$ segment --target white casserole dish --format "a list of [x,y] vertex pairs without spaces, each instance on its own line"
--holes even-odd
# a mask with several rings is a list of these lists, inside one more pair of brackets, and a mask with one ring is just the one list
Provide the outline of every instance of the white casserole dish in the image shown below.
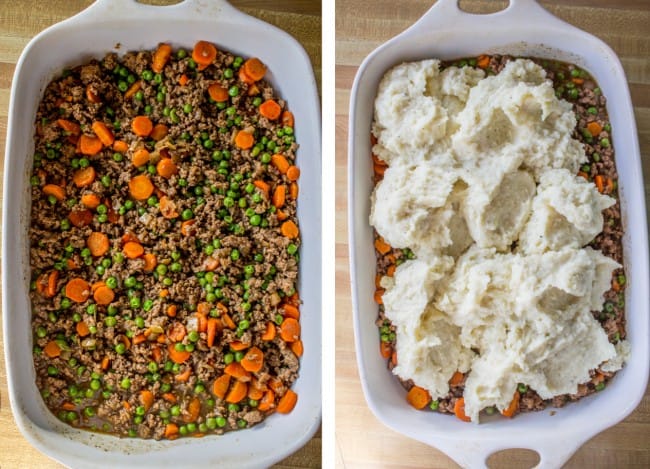
[[[648,250],[645,204],[639,149],[632,105],[624,72],[614,52],[600,40],[554,17],[532,0],[512,0],[505,10],[490,15],[472,15],[459,10],[456,0],[440,0],[413,26],[373,51],[360,66],[351,92],[348,148],[349,186],[350,265],[357,359],[366,401],[377,418],[395,431],[440,449],[464,467],[485,467],[487,457],[495,451],[510,448],[529,448],[541,454],[540,467],[560,467],[588,439],[618,422],[633,411],[643,396],[648,378],[649,349]],[[376,325],[377,305],[373,302],[375,267],[372,228],[369,224],[370,196],[373,188],[370,137],[374,101],[380,79],[387,70],[401,62],[434,58],[445,60],[478,55],[482,53],[499,53],[555,59],[574,63],[593,74],[607,99],[615,149],[624,226],[625,268],[629,282],[626,294],[628,339],[632,348],[630,360],[604,391],[558,409],[517,415],[514,419],[492,419],[478,425],[464,423],[452,416],[416,410],[406,403],[406,392],[387,368],[379,353],[379,339]]]
[[[192,0],[166,7],[155,7],[137,3],[133,0],[99,0],[83,12],[42,32],[29,43],[18,61],[12,85],[4,175],[3,240],[3,301],[5,353],[10,401],[15,419],[24,436],[40,451],[68,466],[88,468],[97,467],[267,467],[304,445],[319,427],[321,406],[321,143],[319,102],[311,64],[302,47],[287,33],[238,11],[223,0]],[[188,438],[171,441],[132,440],[77,430],[58,421],[45,406],[35,385],[28,291],[30,278],[27,235],[30,201],[29,174],[32,163],[35,114],[47,83],[65,68],[85,63],[91,58],[100,58],[117,47],[120,54],[130,50],[153,49],[160,42],[170,42],[175,47],[191,48],[197,40],[208,40],[220,47],[247,57],[257,56],[270,68],[267,77],[282,98],[286,100],[295,116],[302,190],[299,197],[298,209],[302,238],[299,292],[303,301],[301,322],[305,351],[301,361],[300,376],[292,388],[300,395],[295,409],[289,415],[273,415],[251,429],[202,438]]]

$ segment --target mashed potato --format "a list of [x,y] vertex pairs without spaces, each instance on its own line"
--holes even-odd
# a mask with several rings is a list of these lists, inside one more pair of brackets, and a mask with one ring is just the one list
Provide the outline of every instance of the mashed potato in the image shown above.
[[613,272],[620,264],[586,246],[603,228],[602,210],[612,205],[615,200],[599,193],[593,185],[575,175],[580,163],[586,160],[581,144],[571,136],[577,122],[569,104],[557,99],[543,69],[527,59],[512,61],[496,76],[485,77],[479,69],[450,67],[440,73],[438,60],[397,65],[382,78],[375,104],[373,132],[378,142],[372,150],[390,165],[373,193],[370,221],[380,235],[395,248],[411,248],[418,258],[401,264],[392,278],[382,278],[384,311],[396,329],[396,349],[400,360],[393,373],[428,390],[434,400],[449,394],[449,380],[455,371],[468,372],[464,393],[466,414],[478,422],[479,412],[490,405],[502,410],[508,407],[519,382],[530,386],[544,399],[577,391],[578,384],[589,380],[589,371],[600,366],[611,371],[620,368],[630,350],[625,341],[614,347],[590,311],[600,309]]

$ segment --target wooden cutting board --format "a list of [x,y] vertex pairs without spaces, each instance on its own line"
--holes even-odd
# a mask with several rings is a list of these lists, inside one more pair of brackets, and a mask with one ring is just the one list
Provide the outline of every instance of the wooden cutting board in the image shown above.
[[[373,416],[365,402],[359,380],[354,348],[348,265],[347,218],[347,138],[349,94],[358,65],[373,49],[410,26],[433,4],[433,0],[347,0],[337,2],[336,11],[336,284],[336,466],[342,468],[458,468],[450,458],[433,448],[405,437],[387,428]],[[557,16],[601,38],[613,48],[621,59],[629,81],[638,126],[646,188],[646,205],[650,206],[650,16],[650,0],[551,0],[540,2]],[[624,421],[588,441],[567,463],[566,468],[611,468],[650,467],[650,392],[645,397],[637,409]],[[533,467],[538,456],[522,450],[515,450],[491,460],[495,468]],[[462,0],[461,6],[473,12],[496,11],[508,3],[501,1]]]
[[[27,2],[8,0],[0,0],[0,157],[4,163],[8,108],[11,83],[15,66],[21,52],[30,39],[42,30],[79,12],[93,2],[89,0],[54,0]],[[303,45],[310,57],[318,85],[320,90],[321,64],[321,0],[277,0],[270,2],[263,0],[229,0],[232,5],[251,15],[270,23],[288,32]],[[7,381],[2,338],[0,339],[0,468],[57,468],[64,467],[42,454],[29,444],[19,431],[12,417],[7,389]],[[321,430],[301,449],[273,467],[279,468],[317,468],[321,466]],[[158,4],[171,4],[179,2],[172,0],[147,0],[143,3]],[[0,313],[0,331],[2,318]]]

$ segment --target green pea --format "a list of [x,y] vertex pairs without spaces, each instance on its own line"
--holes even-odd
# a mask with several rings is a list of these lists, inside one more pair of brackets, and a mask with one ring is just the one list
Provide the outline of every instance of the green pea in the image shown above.
[[179,49],[176,54],[178,59],[182,59],[186,57],[187,56],[187,52],[183,49]]
[[197,68],[196,67],[196,62],[191,58],[189,58],[187,62],[188,67],[191,69]]
[[192,210],[190,209],[186,209],[182,212],[181,216],[183,220],[189,220],[193,218],[194,216],[194,214]]
[[149,299],[148,299],[144,301],[143,306],[143,310],[146,311],[150,311],[153,307],[153,300]]
[[261,159],[262,163],[266,164],[270,163],[271,159],[271,155],[268,153],[264,153],[261,155]]
[[429,408],[432,410],[438,410],[439,406],[439,402],[438,400],[434,400],[429,404]]
[[262,99],[259,97],[255,97],[253,100],[252,104],[256,107],[259,107],[262,103]]
[[184,113],[189,114],[193,109],[192,105],[188,103],[186,103],[183,107],[183,109]]
[[139,308],[141,305],[141,301],[139,297],[135,296],[134,296],[130,298],[129,302],[131,307],[135,309]]
[[181,412],[180,406],[176,405],[175,405],[170,408],[170,412],[172,416],[179,416]]
[[591,114],[592,115],[597,115],[597,112],[598,114],[597,108],[592,106],[587,109],[587,113]]
[[120,383],[121,388],[125,389],[129,389],[131,385],[131,382],[129,378],[123,378]]
[[117,162],[119,162],[123,161],[123,155],[120,153],[117,152],[113,154],[113,160]]
[[601,390],[605,389],[606,385],[604,382],[600,382],[595,386],[595,390],[598,391],[603,391]]
[[297,252],[298,248],[295,244],[291,243],[287,246],[287,252],[291,255],[295,254]]
[[609,148],[610,146],[610,142],[608,138],[602,138],[600,141],[600,145],[604,148]]
[[111,316],[105,318],[104,322],[107,327],[115,327],[115,326],[117,323],[117,321],[115,317]]
[[239,87],[235,85],[231,86],[228,91],[229,96],[234,97],[236,97],[239,93]]
[[121,343],[118,343],[115,347],[115,352],[120,355],[124,354],[126,352],[126,348],[125,344]]
[[141,75],[144,80],[148,81],[152,80],[153,76],[153,75],[152,71],[148,70],[144,70]]
[[253,226],[259,226],[262,220],[260,215],[256,214],[252,216],[251,216],[249,220],[250,224]]
[[240,351],[236,351],[234,355],[235,360],[236,362],[240,362],[243,358],[245,355],[244,353]]
[[124,92],[125,92],[128,90],[128,86],[127,82],[123,81],[119,81],[118,83],[118,87],[119,91]]
[[172,122],[172,123],[176,123],[176,124],[180,122],[180,119],[178,115],[177,114],[175,109],[172,109],[170,112],[170,118]]

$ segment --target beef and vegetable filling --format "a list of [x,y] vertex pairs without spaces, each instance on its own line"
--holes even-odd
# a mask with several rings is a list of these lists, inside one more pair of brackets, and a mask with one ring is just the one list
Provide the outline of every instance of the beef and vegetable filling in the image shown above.
[[[532,58],[535,62],[546,70],[547,76],[552,81],[557,97],[566,100],[572,104],[578,122],[572,136],[582,143],[589,161],[581,166],[578,175],[594,183],[599,191],[616,199],[616,204],[603,211],[604,219],[603,230],[589,245],[622,264],[623,260],[621,212],[618,198],[617,175],[611,136],[611,127],[606,108],[606,100],[593,77],[586,71],[568,63]],[[380,281],[383,276],[393,276],[397,265],[416,257],[410,249],[396,249],[387,244],[375,231],[375,249],[377,260],[375,301],[379,304],[379,315],[376,323],[379,329],[381,354],[387,361],[389,369],[395,368],[398,358],[395,352],[395,328],[384,314]],[[567,403],[604,389],[614,373],[596,369],[590,372],[591,380],[580,385],[576,394],[558,396],[549,400],[543,400],[535,391],[524,384],[520,384],[507,414],[512,416],[519,412],[541,410],[549,406],[560,407]],[[611,287],[606,293],[602,311],[591,311],[608,336],[610,342],[614,344],[625,338],[625,308],[624,291],[627,283],[623,268],[613,271]],[[484,55],[441,64],[441,69],[451,66],[482,68],[488,76],[498,74],[513,57],[496,55],[492,56]],[[428,408],[445,413],[455,413],[456,402],[463,396],[466,374],[456,372],[450,381],[450,392],[444,398],[428,402]],[[380,181],[387,166],[382,160],[373,155],[374,177],[375,185]],[[414,386],[411,380],[401,382],[408,391]],[[497,412],[497,408],[488,408],[484,412],[492,414]]]
[[295,164],[297,146],[293,115],[264,78],[267,69],[259,59],[238,57],[202,40],[189,51],[162,44],[154,51],[129,52],[121,58],[112,54],[65,72],[48,85],[37,113],[30,231],[32,324],[37,385],[49,410],[72,426],[124,436],[161,439],[203,435],[250,427],[274,412],[287,413],[293,409],[298,397],[290,388],[297,377],[302,352],[297,285],[300,240],[296,208],[300,170]]

